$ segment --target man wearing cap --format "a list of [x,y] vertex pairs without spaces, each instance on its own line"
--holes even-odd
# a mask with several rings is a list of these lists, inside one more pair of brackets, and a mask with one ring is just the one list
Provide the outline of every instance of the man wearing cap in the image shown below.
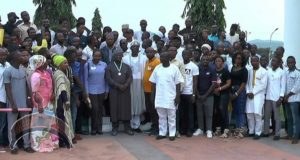
[[122,28],[122,35],[119,35],[119,40],[124,39],[126,39],[125,35],[129,28],[129,24],[123,24],[121,28]]
[[28,35],[27,30],[31,27],[35,29],[37,32],[37,27],[34,23],[30,22],[30,17],[27,11],[23,11],[22,13],[21,11],[21,17],[23,21],[24,22],[19,25],[18,26],[19,30],[20,28],[21,34],[21,38],[22,42],[27,36],[28,38]]
[[16,15],[16,14],[15,12],[11,12],[7,14],[8,21],[7,22],[4,26],[5,33],[10,35],[12,34],[14,29],[17,27],[16,24],[16,20],[20,18]]
[[139,128],[141,123],[140,117],[142,113],[146,110],[144,92],[143,83],[144,69],[146,65],[147,59],[147,57],[140,52],[139,49],[140,45],[138,41],[134,41],[131,47],[131,54],[127,55],[128,56],[123,57],[123,62],[128,65],[129,65],[132,71],[132,75],[133,79],[131,85],[131,108],[132,112],[131,127],[137,132],[141,132]]

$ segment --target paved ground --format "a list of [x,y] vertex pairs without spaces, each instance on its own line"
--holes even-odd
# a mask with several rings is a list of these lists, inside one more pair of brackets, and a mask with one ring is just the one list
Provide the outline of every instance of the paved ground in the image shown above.
[[274,142],[271,138],[263,139],[255,141],[250,138],[238,139],[224,139],[218,138],[208,139],[204,137],[195,137],[189,138],[183,137],[179,138],[172,142],[167,139],[157,141],[154,137],[150,137],[146,135],[140,134],[133,136],[128,136],[123,134],[113,137],[108,134],[105,134],[101,136],[85,136],[83,140],[78,143],[72,150],[64,149],[59,149],[51,153],[35,153],[31,154],[20,151],[18,155],[12,155],[9,153],[0,153],[0,160],[80,160],[196,160],[200,159],[211,160],[239,160],[243,159],[252,160],[300,160],[300,144],[292,145],[286,140],[282,140]]

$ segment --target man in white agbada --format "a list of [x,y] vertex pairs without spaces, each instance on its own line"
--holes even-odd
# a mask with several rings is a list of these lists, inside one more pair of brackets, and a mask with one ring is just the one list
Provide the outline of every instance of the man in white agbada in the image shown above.
[[180,83],[184,83],[183,77],[178,68],[178,67],[173,64],[170,64],[169,60],[170,60],[168,53],[165,52],[160,55],[160,59],[162,64],[158,65],[154,70],[149,80],[153,84],[152,91],[152,99],[155,99],[154,102],[159,118],[159,134],[156,139],[158,140],[166,138],[167,131],[169,128],[169,138],[171,141],[175,140],[176,126],[176,107],[179,103],[180,97]]
[[246,109],[247,117],[248,121],[249,135],[254,136],[254,139],[259,139],[262,131],[262,115],[265,98],[265,94],[267,85],[267,71],[262,67],[260,67],[259,59],[256,55],[251,57],[251,62],[252,66],[249,70],[248,75],[248,79],[246,87],[247,94]]
[[140,44],[136,41],[132,43],[131,50],[131,54],[129,54],[123,57],[123,62],[131,67],[132,72],[133,80],[131,84],[131,104],[132,114],[131,125],[132,129],[136,131],[137,132],[142,132],[139,128],[141,122],[140,118],[141,114],[145,111],[146,107],[145,106],[145,100],[144,96],[143,83],[144,69],[146,64],[147,58],[144,54],[143,56],[139,51],[139,48]]

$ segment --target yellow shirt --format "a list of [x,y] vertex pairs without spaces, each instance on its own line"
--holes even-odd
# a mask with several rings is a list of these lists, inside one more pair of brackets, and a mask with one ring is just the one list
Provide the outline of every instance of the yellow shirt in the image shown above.
[[151,86],[151,81],[150,83],[149,79],[152,73],[156,66],[160,64],[160,60],[157,58],[155,57],[151,60],[149,60],[146,62],[144,75],[143,80],[144,88],[144,92],[147,92],[148,93],[152,91]]
[[36,46],[32,47],[33,52],[34,52],[36,55],[38,51],[42,48],[47,48],[48,46],[47,40],[45,39],[43,39],[42,42],[41,46]]

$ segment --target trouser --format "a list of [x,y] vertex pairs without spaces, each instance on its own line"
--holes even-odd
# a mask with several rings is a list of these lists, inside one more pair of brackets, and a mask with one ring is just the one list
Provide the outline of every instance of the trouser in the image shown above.
[[151,100],[151,93],[149,93],[145,92],[145,100],[146,110],[149,114],[150,116],[150,120],[152,123],[151,127],[153,128],[151,129],[157,129],[158,131],[158,115],[156,110],[155,109],[154,105]]
[[[3,146],[1,145],[6,146],[8,143],[8,141],[7,136],[8,138],[7,131],[7,114],[4,112],[0,112],[0,146]],[[6,106],[6,104],[1,102],[0,103],[0,108],[5,108]]]
[[100,94],[89,94],[89,97],[91,101],[91,107],[92,105],[91,114],[91,128],[92,132],[102,132],[102,126],[103,108],[103,103],[105,95],[104,93]]
[[264,134],[269,134],[270,120],[270,119],[272,112],[273,111],[275,123],[275,136],[280,136],[281,123],[280,116],[280,105],[278,105],[277,106],[276,101],[266,100],[264,108]]
[[[16,144],[16,134],[14,130],[11,130],[13,126],[13,124],[17,121],[19,116],[21,118],[29,114],[28,112],[19,112],[17,113],[9,112],[7,113],[8,129],[8,136],[11,150],[12,149],[18,147],[14,144]],[[24,134],[22,138],[23,138],[24,148],[26,148],[30,147],[30,137],[29,133],[22,133]],[[22,121],[22,126],[27,126],[29,125],[25,122],[27,121]],[[24,129],[26,129],[25,127]]]
[[[220,96],[214,96],[216,97],[213,97],[218,99],[218,102],[216,106],[216,109],[215,109],[218,114],[221,127],[222,130],[230,128],[229,127],[229,121],[228,110],[229,98],[229,94],[227,93],[223,93],[225,94],[220,94]],[[214,118],[215,120],[215,117]]]
[[[131,129],[130,126],[130,121],[128,120],[124,120],[122,121],[124,125],[124,129],[126,130],[130,130]],[[115,122],[112,122],[112,126],[113,130],[118,130],[119,126],[119,121]]]
[[249,134],[254,134],[260,136],[262,132],[262,116],[258,114],[252,113],[247,113],[248,124]]
[[299,113],[300,106],[300,102],[289,102],[291,103],[287,103],[285,107],[286,108],[287,118],[287,130],[288,134],[290,137],[299,138],[300,130],[300,111]]
[[245,111],[246,101],[246,92],[245,90],[243,91],[239,94],[237,98],[232,101],[233,108],[233,112],[235,119],[236,123],[236,127],[239,128],[245,127],[246,125],[246,115]]
[[[214,98],[213,96],[209,96],[203,101],[199,101],[201,100],[197,99],[197,109],[198,127],[199,129],[204,130],[205,126],[207,131],[212,131],[212,127],[213,109],[213,104]],[[205,125],[204,127],[204,123],[205,121]]]
[[141,122],[140,115],[132,115],[131,124],[131,128],[134,129],[138,129],[140,126]]
[[77,114],[78,110],[78,106],[77,102],[79,101],[79,91],[78,93],[76,92],[77,93],[72,93],[71,96],[71,113],[72,121],[74,132],[75,134],[76,124]]
[[179,129],[176,130],[178,130],[182,133],[193,133],[194,129],[194,107],[192,101],[193,96],[191,95],[181,95],[180,99],[180,104],[178,109],[180,114],[180,117],[178,118],[180,122]]
[[169,137],[174,137],[176,132],[176,109],[158,108],[157,107],[157,111],[159,118],[159,135],[164,136],[166,136],[168,128],[169,128]]
[[[283,111],[284,123],[284,128],[287,132],[288,130],[288,117],[289,119],[288,115],[287,111],[288,113],[287,108],[288,107],[283,107],[287,105],[287,103],[282,103],[283,108],[282,106]],[[282,125],[281,127],[283,127]]]

